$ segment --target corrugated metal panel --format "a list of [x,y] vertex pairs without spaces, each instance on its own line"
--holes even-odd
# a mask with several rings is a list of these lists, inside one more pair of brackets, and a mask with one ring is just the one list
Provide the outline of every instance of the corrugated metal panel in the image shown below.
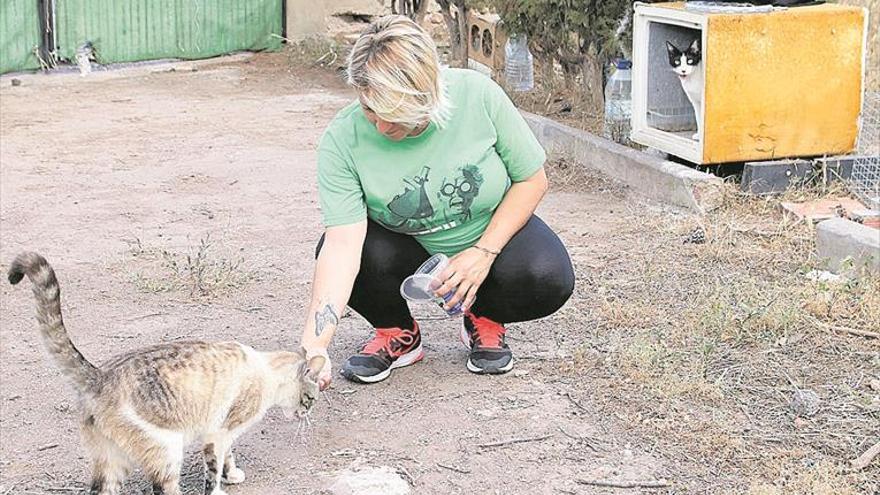
[[102,63],[125,62],[164,58],[204,58],[240,50],[280,49],[281,41],[279,37],[282,29],[282,5],[280,0],[56,0],[57,50],[60,58],[73,60],[77,47],[88,41],[92,42],[98,61]]
[[35,49],[38,49],[41,42],[37,0],[0,0],[0,73],[4,73],[17,70],[40,68],[39,61],[35,54]]

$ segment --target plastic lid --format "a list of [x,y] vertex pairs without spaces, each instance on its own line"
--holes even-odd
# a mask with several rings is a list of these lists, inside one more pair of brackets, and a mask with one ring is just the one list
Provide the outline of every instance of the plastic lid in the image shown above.
[[632,68],[632,61],[625,59],[615,59],[614,64],[617,69],[623,70],[627,70]]
[[401,285],[400,290],[401,295],[406,299],[410,301],[417,302],[432,301],[435,297],[433,291],[434,279],[431,275],[425,274],[415,274],[406,278]]
[[400,293],[406,300],[417,302],[430,301],[435,299],[434,290],[440,285],[436,280],[436,276],[445,269],[449,262],[448,257],[441,253],[437,253],[429,258],[417,269],[415,273],[404,280],[400,287]]

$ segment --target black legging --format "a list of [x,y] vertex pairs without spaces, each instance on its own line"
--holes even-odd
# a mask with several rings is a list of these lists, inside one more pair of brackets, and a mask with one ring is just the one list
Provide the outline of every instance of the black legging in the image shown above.
[[[555,313],[569,298],[574,288],[574,273],[568,253],[557,235],[537,216],[533,215],[522,229],[514,235],[495,260],[486,279],[480,287],[472,311],[477,316],[487,317],[495,322],[506,323],[532,320]],[[359,274],[356,278],[348,305],[376,328],[411,328],[413,319],[406,303],[399,291],[402,281],[416,270],[429,256],[425,249],[411,236],[393,232],[368,219],[368,225]],[[316,258],[324,241],[323,235],[316,249]]]

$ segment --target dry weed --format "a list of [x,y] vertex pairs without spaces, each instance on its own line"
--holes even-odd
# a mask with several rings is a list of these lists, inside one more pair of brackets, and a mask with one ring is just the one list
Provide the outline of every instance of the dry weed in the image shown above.
[[545,164],[545,168],[552,192],[577,192],[588,191],[609,192],[618,196],[623,195],[626,189],[624,185],[610,179],[596,170],[577,163],[567,157],[564,151],[548,149],[547,152],[551,159]]
[[[581,90],[576,85],[569,82],[550,64],[543,62],[539,56],[535,58],[535,86],[532,91],[522,92],[506,91],[518,108],[540,115],[552,118],[557,121],[601,136],[604,113],[604,109],[595,107],[594,102]],[[504,85],[503,77],[498,79],[499,84]]]
[[318,68],[339,71],[344,70],[351,46],[339,44],[330,38],[320,37],[310,37],[299,41],[289,41],[286,46],[286,51],[290,67],[301,68]]
[[775,484],[762,483],[754,485],[749,489],[748,495],[858,495],[857,489],[843,472],[842,468],[829,461],[823,461],[813,466],[799,468],[790,473],[783,474],[782,479]]
[[130,248],[123,262],[126,270],[139,290],[146,292],[183,292],[190,298],[212,297],[240,287],[255,279],[257,274],[245,261],[243,256],[233,256],[226,250],[222,253],[217,253],[216,245],[209,234],[199,239],[194,245],[189,245],[180,250],[155,247],[145,247],[138,237],[129,242]]

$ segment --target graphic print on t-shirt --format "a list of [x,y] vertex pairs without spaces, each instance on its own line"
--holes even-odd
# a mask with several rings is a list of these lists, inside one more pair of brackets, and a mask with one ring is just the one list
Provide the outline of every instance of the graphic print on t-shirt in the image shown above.
[[[457,174],[451,178],[444,177],[440,183],[439,187],[429,188],[431,167],[423,166],[420,175],[409,178],[403,178],[403,191],[396,194],[386,205],[387,211],[382,212],[380,221],[385,227],[397,232],[412,235],[420,235],[449,229],[473,219],[472,207],[484,182],[484,178],[476,165],[470,164],[457,169]],[[432,205],[431,198],[436,193],[436,201]]]
[[478,168],[474,165],[467,165],[459,169],[460,175],[451,181],[444,178],[437,197],[445,201],[450,209],[459,214],[462,222],[466,222],[472,218],[471,206],[479,193],[480,187],[483,183],[483,177]]
[[426,190],[426,184],[429,180],[430,167],[424,166],[420,175],[409,179],[404,178],[404,191],[395,195],[387,205],[388,213],[386,217],[380,221],[394,231],[405,233],[413,233],[425,228],[425,222],[433,216],[434,210]]

